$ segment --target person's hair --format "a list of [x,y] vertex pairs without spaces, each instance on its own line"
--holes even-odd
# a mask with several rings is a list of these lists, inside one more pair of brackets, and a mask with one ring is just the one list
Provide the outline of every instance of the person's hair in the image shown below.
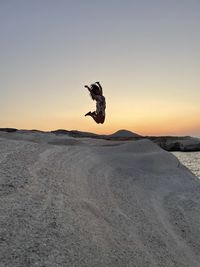
[[91,93],[92,91],[91,98],[94,100],[95,99],[92,94],[93,94],[97,95],[101,95],[101,91],[99,87],[95,84],[91,84]]

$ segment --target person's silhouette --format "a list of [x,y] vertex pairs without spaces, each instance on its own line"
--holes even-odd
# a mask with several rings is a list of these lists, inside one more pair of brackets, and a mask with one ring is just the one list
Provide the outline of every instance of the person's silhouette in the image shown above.
[[103,91],[101,86],[99,82],[96,82],[96,83],[89,85],[91,86],[85,85],[85,89],[86,88],[89,90],[91,98],[94,100],[96,100],[96,111],[93,112],[89,111],[89,112],[84,115],[86,116],[91,116],[95,121],[95,122],[99,124],[99,123],[103,124],[105,120],[105,111],[106,105],[105,98],[103,95]]

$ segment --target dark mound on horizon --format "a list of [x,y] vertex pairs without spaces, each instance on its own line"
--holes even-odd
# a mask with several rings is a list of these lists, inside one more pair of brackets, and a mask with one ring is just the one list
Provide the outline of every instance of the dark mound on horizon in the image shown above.
[[5,132],[9,132],[7,133],[11,132],[15,132],[18,130],[14,128],[0,128],[0,131]]
[[107,135],[112,138],[112,137],[115,138],[130,138],[139,137],[143,137],[133,132],[123,129],[122,130],[118,130],[118,131],[110,135]]

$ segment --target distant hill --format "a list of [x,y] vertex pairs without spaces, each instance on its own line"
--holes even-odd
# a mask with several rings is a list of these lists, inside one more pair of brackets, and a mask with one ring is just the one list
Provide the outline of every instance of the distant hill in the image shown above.
[[18,130],[15,128],[0,128],[0,131],[4,132],[13,133],[11,132],[15,132]]
[[118,131],[110,135],[107,135],[112,138],[112,137],[115,138],[128,138],[139,137],[143,137],[133,132],[123,129],[122,130],[118,130]]

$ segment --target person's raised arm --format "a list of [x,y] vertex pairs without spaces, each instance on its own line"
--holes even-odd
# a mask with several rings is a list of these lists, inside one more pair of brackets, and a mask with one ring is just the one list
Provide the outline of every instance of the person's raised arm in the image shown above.
[[101,94],[102,96],[103,94],[103,90],[101,85],[100,82],[96,82],[96,83],[99,87]]
[[91,88],[87,85],[83,86],[86,88],[91,92]]
[[91,88],[87,85],[83,86],[88,89],[90,93],[90,94],[92,97],[92,99],[95,99],[95,101],[97,96],[93,93],[92,88]]

